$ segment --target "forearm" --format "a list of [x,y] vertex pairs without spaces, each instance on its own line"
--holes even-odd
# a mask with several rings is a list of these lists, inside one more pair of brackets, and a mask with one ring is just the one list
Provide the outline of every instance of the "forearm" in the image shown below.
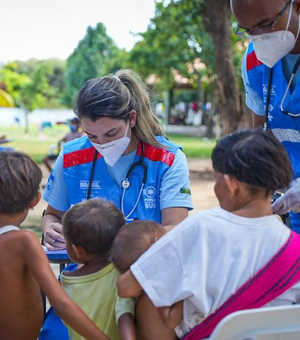
[[43,216],[41,224],[42,233],[45,234],[46,231],[50,224],[55,223],[61,223],[61,218],[60,218],[57,216],[50,213],[48,215],[46,211],[46,214]]
[[167,229],[167,231],[171,230],[172,229],[181,222],[188,217],[188,209],[186,208],[166,208],[161,211],[162,219],[161,225]]
[[103,333],[74,302],[70,298],[61,286],[54,274],[50,266],[46,255],[41,246],[38,238],[33,232],[23,230],[23,238],[22,257],[28,268],[28,272],[31,273],[40,286],[41,290],[45,293],[56,312],[67,324],[84,337],[91,340],[109,340]]
[[62,319],[74,330],[85,338],[89,340],[110,340],[90,319],[71,299],[68,298],[62,301],[57,305],[53,306],[58,316]]
[[134,318],[132,314],[130,313],[124,313],[118,320],[118,326],[119,330],[120,340],[134,340],[136,339],[134,322]]

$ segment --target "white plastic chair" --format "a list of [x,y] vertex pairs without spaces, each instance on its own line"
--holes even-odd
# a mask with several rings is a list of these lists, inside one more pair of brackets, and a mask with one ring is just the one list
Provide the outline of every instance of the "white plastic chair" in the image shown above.
[[300,305],[294,305],[290,306],[270,307],[240,311],[230,314],[219,323],[210,337],[209,340],[276,340],[300,340]]

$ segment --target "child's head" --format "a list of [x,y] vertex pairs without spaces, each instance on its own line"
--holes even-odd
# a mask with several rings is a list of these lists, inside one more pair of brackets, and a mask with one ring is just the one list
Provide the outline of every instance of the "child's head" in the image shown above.
[[63,229],[63,233],[67,243],[67,247],[73,244],[75,246],[83,248],[87,254],[94,255],[105,258],[108,256],[112,243],[119,230],[125,223],[124,217],[120,210],[111,202],[96,197],[95,199],[87,200],[81,202],[73,206],[63,217],[62,221]]
[[113,243],[111,253],[111,260],[119,271],[122,273],[127,271],[134,262],[155,242],[167,232],[162,226],[155,222],[151,221],[135,221],[123,226],[118,233]]
[[[220,140],[214,149],[212,155],[212,161],[216,176],[215,192],[221,206],[229,197],[224,194],[222,198],[222,190],[218,190],[217,182],[222,183],[226,186],[230,181],[230,177],[242,183],[243,183],[249,194],[253,196],[263,193],[266,198],[273,194],[275,190],[282,189],[288,187],[293,174],[289,158],[284,148],[278,140],[271,134],[262,132],[261,130],[243,130],[231,134]],[[221,189],[222,184],[218,186]]]
[[39,167],[30,157],[23,153],[14,151],[0,151],[0,214],[9,215],[13,215],[23,213],[36,204],[40,198],[39,189],[42,178],[42,173]]
[[71,132],[75,132],[78,131],[81,126],[81,124],[80,120],[76,117],[73,118],[69,120],[69,125]]

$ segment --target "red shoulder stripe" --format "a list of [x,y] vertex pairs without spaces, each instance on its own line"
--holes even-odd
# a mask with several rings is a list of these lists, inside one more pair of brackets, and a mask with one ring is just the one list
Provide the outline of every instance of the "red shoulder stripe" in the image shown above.
[[[88,163],[93,161],[94,157],[96,151],[94,147],[92,147],[85,149],[81,150],[77,150],[73,152],[64,155],[63,162],[63,168],[67,168],[78,165]],[[102,157],[98,152],[97,159],[98,159]]]
[[[173,163],[175,158],[175,154],[165,149],[161,149],[151,145],[145,143],[145,148],[144,153],[145,157],[151,160],[152,161],[159,161],[164,163],[169,166],[172,166]],[[139,156],[141,156],[141,143],[139,143],[137,154]]]
[[256,53],[255,55],[255,51],[253,51],[247,55],[246,65],[247,71],[248,71],[258,66],[262,65],[262,61],[261,63],[257,58]]

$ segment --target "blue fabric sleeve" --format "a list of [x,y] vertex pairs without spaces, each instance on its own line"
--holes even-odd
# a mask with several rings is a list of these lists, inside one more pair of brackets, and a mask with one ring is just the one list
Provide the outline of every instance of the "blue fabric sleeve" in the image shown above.
[[43,194],[43,199],[52,207],[60,211],[67,211],[70,207],[68,192],[66,184],[64,180],[63,169],[63,152],[60,153],[56,161],[48,180],[45,190]]
[[246,95],[246,106],[256,114],[260,116],[264,116],[265,114],[264,109],[264,105],[262,100],[256,91],[251,87],[246,69],[246,62],[247,54],[245,54],[243,58],[242,67],[242,76],[244,84],[244,87]]
[[190,187],[190,183],[188,166],[185,154],[179,149],[178,149],[176,153],[174,161],[171,167],[165,173],[162,178],[160,193],[160,209],[175,207],[185,207],[192,211],[193,207],[191,194]]

